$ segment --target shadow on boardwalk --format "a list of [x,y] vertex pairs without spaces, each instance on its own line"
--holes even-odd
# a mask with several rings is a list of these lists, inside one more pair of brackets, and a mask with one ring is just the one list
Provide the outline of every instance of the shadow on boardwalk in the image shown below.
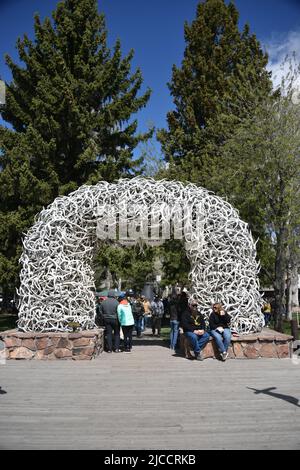
[[250,390],[253,390],[255,395],[262,394],[268,395],[268,396],[282,400],[287,402],[300,408],[299,401],[298,399],[292,396],[276,393],[272,392],[272,390],[277,390],[277,388],[276,387],[272,387],[261,390],[258,390],[254,388],[246,387]]

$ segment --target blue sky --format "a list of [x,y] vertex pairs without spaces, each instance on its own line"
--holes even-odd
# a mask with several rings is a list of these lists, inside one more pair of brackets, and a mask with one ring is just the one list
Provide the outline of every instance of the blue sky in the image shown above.
[[[171,70],[174,63],[179,65],[182,59],[185,45],[183,34],[184,21],[190,22],[194,19],[198,0],[153,0],[149,1],[133,0],[99,0],[99,10],[105,13],[108,32],[109,45],[112,46],[117,38],[120,38],[124,55],[132,48],[136,51],[133,62],[133,68],[140,67],[143,74],[145,88],[150,87],[153,91],[151,99],[146,108],[138,114],[140,131],[146,130],[148,123],[153,123],[158,127],[164,127],[166,123],[166,113],[173,107],[167,84],[171,77]],[[287,52],[295,51],[300,58],[300,0],[236,0],[235,3],[240,13],[240,20],[241,26],[248,22],[251,29],[270,53],[270,67],[273,71],[278,69],[278,65]],[[38,11],[42,17],[49,16],[57,3],[57,0],[0,0],[0,78],[10,81],[10,74],[4,60],[4,54],[9,53],[16,61],[17,57],[15,46],[17,37],[26,33],[32,37],[33,14]]]

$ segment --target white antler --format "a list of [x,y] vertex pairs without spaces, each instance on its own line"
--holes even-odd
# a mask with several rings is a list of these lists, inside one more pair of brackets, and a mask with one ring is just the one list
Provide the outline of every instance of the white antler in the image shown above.
[[[132,222],[141,218],[141,207],[147,208],[161,223],[168,223],[168,216],[182,223],[187,252],[192,268],[190,275],[192,286],[192,295],[200,304],[204,315],[209,316],[212,302],[221,301],[232,317],[232,327],[235,332],[243,334],[260,331],[263,324],[261,309],[262,302],[257,278],[258,268],[255,245],[246,223],[240,220],[238,212],[226,201],[195,185],[163,180],[158,181],[138,177],[133,179],[122,179],[113,185],[103,181],[94,186],[83,186],[66,197],[59,197],[48,207],[42,210],[24,239],[23,246],[20,297],[19,328],[25,331],[67,331],[69,322],[78,322],[84,330],[94,328],[95,307],[94,286],[94,274],[91,267],[96,241],[97,221],[110,211],[121,214],[122,208],[127,207],[127,221]],[[119,223],[109,220],[109,227],[113,228]]]

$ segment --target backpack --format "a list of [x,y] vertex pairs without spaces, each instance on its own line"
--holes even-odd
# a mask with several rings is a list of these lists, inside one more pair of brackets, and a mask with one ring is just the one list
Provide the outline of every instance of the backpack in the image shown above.
[[164,310],[162,302],[161,301],[157,303],[155,302],[154,301],[151,305],[152,315],[154,317],[162,318],[164,313]]
[[144,309],[143,305],[139,302],[134,302],[131,304],[132,310],[132,311],[134,318],[138,319],[138,318],[142,317],[144,313]]

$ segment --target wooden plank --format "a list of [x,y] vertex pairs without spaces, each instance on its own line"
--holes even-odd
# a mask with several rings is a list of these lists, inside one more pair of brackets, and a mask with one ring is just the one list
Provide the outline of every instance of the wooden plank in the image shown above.
[[[0,449],[171,449],[272,449],[300,449],[300,411],[299,402],[300,366],[295,366],[290,359],[231,360],[224,363],[214,360],[207,360],[203,362],[190,361],[174,356],[163,344],[151,345],[134,346],[132,354],[104,354],[92,362],[70,362],[62,361],[50,362],[30,361],[24,362],[10,361],[4,366],[0,366],[0,386],[7,394],[0,394]],[[258,393],[258,392],[273,387],[277,389]]]

